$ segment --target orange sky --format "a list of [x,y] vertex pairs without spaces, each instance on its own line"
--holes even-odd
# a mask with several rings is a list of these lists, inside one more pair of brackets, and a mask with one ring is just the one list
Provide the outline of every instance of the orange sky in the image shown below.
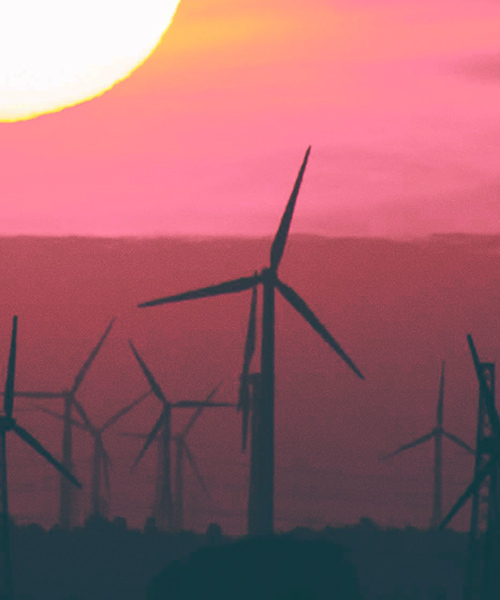
[[128,79],[100,97],[64,111],[24,122],[0,124],[1,188],[4,209],[0,225],[0,234],[92,234],[96,235],[211,234],[272,234],[307,144],[314,146],[293,229],[330,235],[417,235],[437,231],[499,232],[498,187],[498,151],[500,104],[500,58],[499,45],[500,5],[491,1],[442,0],[436,1],[346,0],[335,3],[319,0],[182,0],[170,30],[149,60]]

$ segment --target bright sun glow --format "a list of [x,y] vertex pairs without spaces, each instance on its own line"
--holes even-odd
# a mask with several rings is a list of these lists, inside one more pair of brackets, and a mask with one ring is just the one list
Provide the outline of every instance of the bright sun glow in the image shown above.
[[148,57],[160,40],[171,21],[180,0],[5,0],[0,3],[0,121],[15,121],[58,110],[94,97],[126,77]]

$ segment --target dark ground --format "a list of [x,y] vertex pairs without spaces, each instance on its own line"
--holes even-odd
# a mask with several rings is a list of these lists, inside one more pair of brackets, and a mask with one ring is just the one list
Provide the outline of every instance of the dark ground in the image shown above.
[[[13,552],[17,595],[25,600],[140,600],[222,598],[321,600],[325,599],[348,600],[439,600],[460,598],[467,536],[450,531],[440,532],[414,530],[381,529],[366,518],[355,526],[336,529],[326,528],[320,532],[298,529],[270,540],[256,540],[224,538],[216,526],[210,526],[205,536],[186,531],[177,535],[168,535],[151,528],[145,531],[127,529],[125,521],[118,519],[113,522],[89,520],[85,526],[68,533],[55,528],[47,531],[35,525],[14,529],[13,534]],[[264,590],[273,590],[266,597]]]

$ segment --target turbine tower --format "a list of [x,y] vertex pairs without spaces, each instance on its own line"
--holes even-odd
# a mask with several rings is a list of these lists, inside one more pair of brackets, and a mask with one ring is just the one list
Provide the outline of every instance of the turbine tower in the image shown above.
[[474,450],[461,439],[445,430],[443,426],[444,393],[445,383],[445,361],[442,361],[441,370],[439,392],[437,407],[436,425],[434,429],[413,441],[403,445],[394,451],[382,457],[380,460],[385,460],[394,456],[408,449],[410,449],[433,439],[434,441],[434,465],[433,472],[434,476],[433,499],[432,516],[430,522],[430,528],[437,528],[441,522],[442,518],[442,441],[444,436],[460,447],[474,455]]
[[471,334],[467,338],[479,386],[479,395],[476,443],[476,456],[473,481],[458,500],[440,525],[441,529],[445,528],[461,508],[472,498],[469,545],[463,600],[497,600],[500,596],[500,572],[498,568],[500,560],[500,420],[495,404],[495,363],[480,362]]
[[[68,471],[72,471],[73,467],[72,448],[73,448],[72,433],[72,411],[73,405],[84,420],[80,404],[76,403],[76,394],[109,333],[113,325],[115,318],[110,323],[102,336],[78,372],[70,389],[59,391],[39,391],[35,392],[29,391],[21,391],[15,393],[16,397],[20,397],[34,399],[63,399],[64,403],[64,420],[62,446],[62,463]],[[67,530],[72,527],[74,518],[74,497],[72,488],[66,478],[61,476],[60,483],[60,516],[59,521],[62,528]]]
[[257,274],[187,292],[142,303],[138,307],[150,307],[164,304],[241,292],[252,288],[259,284],[263,285],[263,304],[261,350],[261,390],[257,398],[258,426],[255,431],[256,467],[256,486],[250,493],[255,494],[255,501],[249,502],[255,509],[255,526],[249,533],[253,535],[268,535],[273,532],[274,514],[274,411],[275,389],[275,293],[276,289],[359,377],[363,379],[361,372],[304,301],[292,288],[282,282],[278,277],[278,269],[283,256],[294,210],[310,151],[310,146],[307,150],[270,251],[270,265]]
[[171,402],[167,400],[161,388],[131,341],[129,341],[131,349],[153,392],[162,405],[162,412],[147,437],[145,443],[132,468],[135,468],[157,435],[160,435],[160,450],[158,456],[159,461],[158,466],[159,477],[156,482],[155,506],[152,512],[158,526],[172,532],[174,526],[174,519],[172,489],[171,443],[172,437],[172,409],[235,407],[230,403],[212,403],[211,399],[216,392],[220,384],[208,395],[204,402],[194,401],[187,401]]
[[[111,417],[100,427],[95,427],[91,422],[86,412],[81,404],[75,399],[75,407],[79,405],[78,411],[85,416],[85,422],[81,422],[71,418],[71,425],[90,434],[93,439],[92,468],[91,503],[91,517],[96,515],[107,517],[108,505],[109,503],[102,494],[101,485],[103,479],[104,481],[108,498],[110,491],[110,477],[109,473],[111,465],[111,461],[103,441],[103,433],[107,430],[151,394],[151,389],[120,410]],[[64,420],[64,416],[43,406],[37,405],[39,410],[60,420]]]
[[7,468],[6,437],[7,433],[11,431],[29,445],[59,471],[64,478],[68,480],[71,484],[81,488],[81,484],[64,465],[60,463],[27,431],[17,423],[13,416],[16,354],[17,336],[17,316],[13,316],[13,322],[7,375],[4,393],[4,412],[0,416],[0,543],[2,562],[2,571],[3,597],[12,600],[14,596],[10,537],[10,518],[8,504]]

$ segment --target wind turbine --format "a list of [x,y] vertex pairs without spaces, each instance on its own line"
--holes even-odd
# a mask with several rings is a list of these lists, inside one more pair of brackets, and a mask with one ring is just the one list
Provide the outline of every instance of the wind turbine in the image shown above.
[[[171,437],[176,449],[175,480],[173,505],[174,523],[173,530],[177,532],[182,530],[184,526],[184,469],[187,459],[201,487],[210,500],[210,494],[196,462],[195,458],[186,441],[182,436],[187,436],[187,426],[181,434]],[[124,432],[119,432],[118,436],[146,440],[149,434],[145,433]],[[160,467],[162,462],[159,455],[162,449],[158,446],[158,456],[157,465]],[[158,467],[157,476],[157,482],[161,479],[162,475],[161,471]],[[155,442],[159,441],[157,436]]]
[[4,393],[4,399],[3,414],[0,414],[0,530],[0,542],[2,558],[2,571],[4,591],[8,600],[13,600],[13,582],[10,540],[10,519],[8,505],[6,434],[12,431],[56,468],[71,484],[81,488],[81,484],[64,465],[58,462],[29,432],[19,425],[13,417],[16,355],[17,335],[17,316],[13,316],[13,320],[9,358],[7,375]]
[[495,363],[480,362],[472,337],[469,333],[467,339],[480,389],[476,438],[476,454],[473,480],[440,524],[440,529],[444,529],[467,502],[472,498],[468,555],[463,600],[496,600],[500,594],[500,572],[498,568],[500,557],[500,419],[495,404]]
[[252,288],[259,284],[263,285],[263,304],[261,350],[261,389],[257,399],[258,426],[255,431],[256,486],[251,493],[255,495],[255,502],[249,502],[255,509],[255,514],[251,520],[253,524],[250,535],[267,535],[273,533],[274,511],[274,412],[275,386],[275,293],[276,289],[360,378],[364,378],[354,363],[331,335],[302,298],[291,288],[278,278],[278,269],[283,256],[294,210],[310,151],[310,146],[307,150],[270,251],[270,264],[259,273],[249,276],[187,292],[142,303],[138,307],[150,307],[164,304],[241,292]]
[[[36,391],[38,392],[24,391],[16,392],[14,396],[33,399],[64,399],[64,420],[62,446],[62,463],[68,471],[72,471],[73,467],[72,448],[73,444],[72,439],[72,410],[73,405],[84,421],[85,419],[82,413],[82,408],[80,404],[76,403],[76,394],[109,333],[113,325],[115,319],[112,319],[104,333],[78,372],[74,380],[71,388],[60,391]],[[72,490],[66,478],[61,477],[60,482],[60,524],[63,529],[70,529],[73,524],[74,500]]]
[[433,499],[432,517],[430,523],[430,528],[437,528],[441,522],[442,518],[442,444],[443,436],[470,453],[474,455],[474,450],[461,439],[445,430],[443,426],[444,392],[445,384],[445,361],[442,361],[441,370],[439,392],[437,407],[436,426],[428,433],[408,443],[401,446],[394,451],[380,458],[381,462],[400,453],[434,439],[434,466],[433,470],[434,476]]
[[184,408],[208,408],[235,407],[230,403],[212,403],[211,399],[218,389],[220,384],[216,386],[203,402],[195,401],[185,401],[171,402],[167,400],[161,388],[131,341],[129,341],[131,349],[152,390],[162,405],[162,412],[147,437],[144,445],[133,466],[135,468],[157,435],[160,435],[160,445],[158,470],[161,476],[157,481],[155,499],[154,515],[157,525],[170,531],[174,528],[174,518],[171,476],[172,472],[171,463],[171,442],[172,438],[171,415],[173,409]]
[[[107,516],[107,507],[108,503],[103,496],[101,490],[101,483],[103,478],[105,484],[108,497],[110,492],[110,477],[109,472],[111,465],[111,461],[108,453],[105,448],[102,434],[151,394],[151,389],[120,410],[112,416],[100,427],[95,427],[91,422],[86,412],[79,402],[75,399],[75,406],[79,405],[79,413],[85,415],[85,422],[81,422],[71,418],[71,425],[79,429],[90,433],[93,439],[92,468],[91,503],[91,515]],[[37,405],[39,410],[60,420],[64,420],[64,416],[43,406]]]

